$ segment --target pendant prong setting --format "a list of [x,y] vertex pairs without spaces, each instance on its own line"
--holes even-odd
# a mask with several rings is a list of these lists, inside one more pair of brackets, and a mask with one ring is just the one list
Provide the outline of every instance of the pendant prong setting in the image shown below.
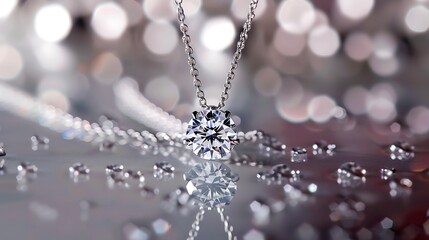
[[184,141],[186,145],[190,147],[193,152],[198,156],[204,159],[209,160],[221,159],[227,156],[232,151],[233,147],[239,143],[238,135],[235,130],[235,124],[231,117],[231,113],[228,111],[224,111],[214,106],[209,106],[208,108],[201,111],[196,111],[192,113],[192,118],[189,122]]

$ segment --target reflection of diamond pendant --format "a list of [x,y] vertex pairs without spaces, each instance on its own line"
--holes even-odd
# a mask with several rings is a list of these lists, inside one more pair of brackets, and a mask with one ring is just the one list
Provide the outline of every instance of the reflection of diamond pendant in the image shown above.
[[204,159],[219,159],[224,157],[229,153],[235,145],[239,143],[238,137],[235,131],[235,124],[230,117],[230,111],[223,111],[215,107],[210,107],[209,109],[193,112],[193,118],[190,120],[186,134],[185,139],[186,144],[191,147],[193,152],[200,157]]

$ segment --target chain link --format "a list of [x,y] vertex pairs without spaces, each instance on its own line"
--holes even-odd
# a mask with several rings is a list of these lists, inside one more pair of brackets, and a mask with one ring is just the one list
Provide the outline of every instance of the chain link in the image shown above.
[[[188,60],[188,63],[190,67],[190,73],[193,79],[193,83],[196,89],[196,95],[199,100],[199,103],[202,108],[208,108],[207,101],[205,97],[204,91],[202,89],[202,83],[199,77],[199,72],[196,66],[196,61],[193,55],[194,51],[191,45],[191,38],[188,32],[189,28],[185,21],[186,16],[184,10],[182,6],[183,0],[175,0],[177,7],[177,15],[179,23],[179,28],[182,33],[182,41],[184,45]],[[240,34],[239,39],[237,43],[236,48],[224,86],[224,88],[221,94],[221,99],[218,104],[218,108],[221,108],[225,106],[225,102],[229,97],[229,91],[231,88],[231,83],[235,76],[235,72],[238,67],[238,62],[242,55],[242,52],[245,46],[245,43],[248,38],[248,33],[251,28],[251,23],[255,16],[255,11],[257,7],[259,0],[251,0],[249,7],[249,11],[241,33]]]
[[195,239],[197,236],[200,229],[200,224],[202,221],[205,213],[205,209],[204,208],[200,208],[199,212],[196,215],[196,217],[193,223],[192,224],[191,231],[190,229],[189,234],[187,240],[195,240]]

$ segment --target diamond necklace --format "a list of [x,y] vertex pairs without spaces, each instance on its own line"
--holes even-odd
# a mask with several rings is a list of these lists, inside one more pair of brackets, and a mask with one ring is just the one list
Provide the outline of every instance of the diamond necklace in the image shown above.
[[230,153],[234,146],[239,143],[239,139],[235,130],[235,124],[231,117],[231,113],[220,109],[225,106],[225,102],[229,97],[229,91],[231,88],[231,83],[235,76],[235,71],[238,67],[238,61],[241,57],[251,26],[252,21],[255,16],[255,10],[259,0],[251,0],[249,7],[249,11],[237,44],[236,48],[224,86],[224,88],[221,94],[221,99],[217,106],[209,106],[205,97],[204,91],[202,89],[202,83],[199,77],[199,72],[196,66],[196,61],[193,55],[194,51],[190,44],[192,39],[188,33],[188,26],[185,22],[185,13],[182,6],[183,0],[175,0],[177,7],[177,13],[180,31],[182,32],[182,39],[190,68],[190,75],[192,76],[194,85],[199,103],[203,110],[199,111],[194,111],[186,132],[185,142],[197,156],[207,160],[224,158]]

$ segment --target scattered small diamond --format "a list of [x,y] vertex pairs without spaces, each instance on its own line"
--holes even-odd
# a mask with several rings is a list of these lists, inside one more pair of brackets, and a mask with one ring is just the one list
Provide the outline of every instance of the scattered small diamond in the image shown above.
[[112,173],[107,176],[107,182],[108,186],[110,189],[114,189],[117,186],[124,188],[130,188],[130,187],[129,183],[126,182],[124,177],[123,174],[119,173],[119,174]]
[[335,145],[337,144],[328,144],[325,140],[321,140],[316,142],[312,145],[313,153],[315,155],[325,154],[332,155],[334,154],[337,146]]
[[153,168],[154,170],[153,177],[159,180],[167,181],[170,180],[174,178],[174,171],[175,169],[173,165],[169,163],[164,161],[165,162],[160,162],[155,164]]
[[22,162],[17,166],[17,170],[19,174],[36,173],[37,173],[38,169],[36,165],[28,162]]
[[36,151],[40,149],[41,148],[45,150],[49,149],[49,144],[50,140],[46,137],[41,136],[37,135],[34,135],[30,138],[32,145],[31,147],[33,151]]
[[48,145],[50,141],[47,137],[45,137],[37,135],[33,135],[30,139],[33,145]]
[[106,141],[101,142],[99,146],[99,150],[102,151],[113,151],[115,146],[115,143],[114,142],[109,140],[104,140]]
[[394,168],[383,168],[381,169],[380,170],[381,179],[383,180],[387,180],[393,177],[396,171],[396,169]]
[[69,167],[69,171],[70,175],[74,176],[83,175],[88,175],[90,173],[90,169],[85,165],[82,163],[76,163]]
[[123,172],[123,176],[128,179],[138,180],[141,183],[145,182],[145,178],[142,172],[141,171],[127,170]]
[[264,171],[257,173],[257,176],[258,180],[262,181],[269,185],[273,184],[277,184],[277,185],[281,184],[284,180],[288,182],[295,182],[301,179],[302,175],[300,171],[298,170],[293,170],[289,168],[286,164],[277,164],[272,167],[269,171]]
[[160,172],[165,174],[169,174],[173,173],[175,169],[173,165],[169,163],[164,161],[164,162],[155,163],[154,167],[153,168],[155,172]]
[[407,142],[403,142],[399,141],[401,142],[396,142],[390,145],[389,150],[390,154],[390,158],[393,160],[408,160],[413,158],[415,154],[414,152],[415,148],[414,146]]
[[341,165],[337,170],[337,183],[344,187],[356,187],[360,185],[366,181],[366,169],[363,168],[358,164],[354,162],[346,162]]
[[108,165],[105,170],[106,174],[119,173],[121,173],[123,171],[124,167],[123,165],[115,164],[111,164],[113,165]]
[[159,189],[157,188],[153,188],[146,186],[142,186],[140,189],[140,195],[143,197],[153,197],[159,194]]
[[307,150],[305,148],[301,147],[293,147],[291,151],[291,161],[294,162],[305,162],[307,159]]

